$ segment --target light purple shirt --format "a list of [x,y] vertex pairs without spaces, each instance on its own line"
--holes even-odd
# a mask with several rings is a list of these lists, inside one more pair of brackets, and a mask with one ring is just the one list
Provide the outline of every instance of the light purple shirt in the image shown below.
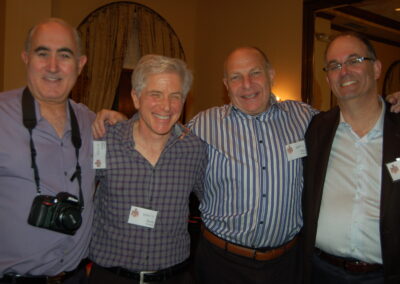
[[[93,215],[94,171],[91,164],[92,150],[91,125],[95,115],[85,106],[71,101],[80,129],[82,144],[79,154],[79,160],[82,170],[82,186],[84,197],[85,207],[82,214],[83,220],[80,229],[72,236],[29,225],[27,221],[33,199],[37,194],[31,162],[31,157],[29,143],[29,132],[23,125],[21,103],[23,88],[0,94],[0,278],[7,273],[15,273],[23,275],[55,275],[63,271],[73,270],[83,258],[87,257]],[[75,150],[71,141],[71,127],[68,121],[62,138],[58,137],[55,131],[45,118],[41,117],[38,103],[35,101],[37,124],[33,131],[33,140],[37,153],[36,162],[38,166],[42,194],[55,196],[58,192],[67,192],[79,197],[79,190],[77,178],[71,183],[70,179],[76,168],[76,159]]]

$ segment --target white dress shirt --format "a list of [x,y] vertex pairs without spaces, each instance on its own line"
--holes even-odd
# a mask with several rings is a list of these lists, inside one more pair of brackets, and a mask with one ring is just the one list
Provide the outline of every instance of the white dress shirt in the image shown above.
[[370,263],[382,263],[380,235],[379,230],[381,185],[382,146],[383,138],[383,126],[385,105],[383,102],[381,114],[375,125],[367,134],[360,138],[344,120],[341,112],[340,122],[335,135],[329,160],[318,222],[316,246],[326,252],[338,256],[354,258]]

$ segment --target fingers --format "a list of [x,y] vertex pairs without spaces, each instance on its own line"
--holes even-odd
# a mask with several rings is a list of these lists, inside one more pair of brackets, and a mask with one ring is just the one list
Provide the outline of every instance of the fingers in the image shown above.
[[400,91],[398,91],[386,96],[385,100],[392,104],[391,109],[390,107],[391,112],[398,113],[400,112]]
[[127,117],[123,114],[116,111],[109,110],[105,109],[101,109],[96,115],[96,118],[92,125],[92,134],[94,139],[99,139],[103,137],[106,133],[106,129],[105,127],[106,123],[112,125],[122,121],[127,120]]

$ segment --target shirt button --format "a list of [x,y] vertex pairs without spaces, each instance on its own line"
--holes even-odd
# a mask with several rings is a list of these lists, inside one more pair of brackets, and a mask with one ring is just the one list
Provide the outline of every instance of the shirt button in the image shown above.
[[264,142],[262,141],[261,139],[259,142],[260,144]]
[[264,166],[262,166],[262,169],[265,170],[267,168]]
[[264,225],[264,221],[260,221],[261,226],[263,223]]

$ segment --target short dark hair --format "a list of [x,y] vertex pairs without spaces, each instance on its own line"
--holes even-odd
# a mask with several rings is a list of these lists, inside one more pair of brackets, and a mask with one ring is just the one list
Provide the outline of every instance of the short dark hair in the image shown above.
[[361,41],[367,48],[367,56],[376,61],[377,57],[375,49],[368,38],[364,35],[353,31],[347,31],[338,34],[331,37],[325,51],[325,57],[326,59],[327,52],[331,45],[333,41],[340,37],[350,36],[355,38]]

